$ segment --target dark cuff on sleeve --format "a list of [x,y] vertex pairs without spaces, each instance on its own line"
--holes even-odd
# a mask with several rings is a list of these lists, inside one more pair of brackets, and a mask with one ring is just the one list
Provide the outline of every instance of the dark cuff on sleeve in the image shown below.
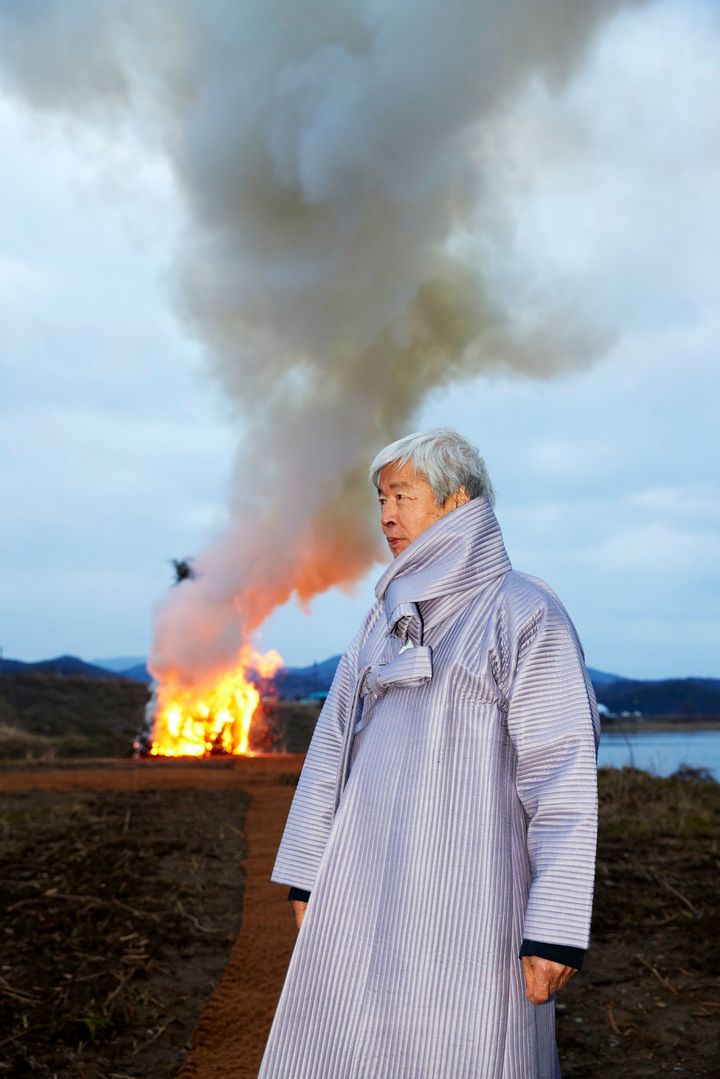
[[309,902],[311,892],[292,886],[289,891],[288,898],[289,901],[296,901]]
[[519,954],[520,958],[527,956],[535,956],[572,967],[578,971],[582,969],[585,953],[585,949],[562,945],[541,942],[524,939]]

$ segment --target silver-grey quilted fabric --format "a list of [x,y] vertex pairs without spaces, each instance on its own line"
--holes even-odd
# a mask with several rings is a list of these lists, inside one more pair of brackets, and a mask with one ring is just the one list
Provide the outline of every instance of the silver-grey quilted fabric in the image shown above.
[[392,562],[375,589],[378,600],[343,658],[314,734],[278,854],[272,880],[313,892],[293,955],[260,1072],[262,1079],[542,1079],[559,1075],[554,1033],[554,1003],[534,1007],[526,998],[518,951],[523,938],[584,948],[588,945],[595,854],[597,712],[577,635],[560,601],[544,583],[511,570],[494,512],[486,499],[476,499],[437,521]]

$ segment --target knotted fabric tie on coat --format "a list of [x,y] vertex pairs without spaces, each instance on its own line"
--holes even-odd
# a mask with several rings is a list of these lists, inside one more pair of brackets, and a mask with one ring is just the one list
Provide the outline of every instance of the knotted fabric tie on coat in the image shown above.
[[[430,647],[422,645],[422,620],[417,604],[407,602],[396,605],[390,620],[390,633],[403,641],[403,647],[398,655],[388,662],[364,667],[358,674],[344,736],[335,795],[335,811],[338,805],[348,776],[354,736],[362,727],[362,721],[356,725],[356,715],[361,699],[369,697],[376,699],[383,695],[387,689],[394,686],[410,688],[426,684],[432,677],[432,653]],[[366,709],[372,701],[366,700]]]
[[421,686],[432,678],[432,653],[428,646],[411,646],[401,651],[393,660],[371,667],[364,676],[360,689],[360,696],[364,697],[371,693],[375,698],[381,696],[390,686],[409,687]]
[[392,610],[388,618],[389,629],[391,634],[399,639],[403,645],[409,642],[416,647],[421,645],[423,634],[423,626],[421,614],[416,603],[404,601],[397,604]]
[[[417,605],[413,602],[399,602],[394,608],[388,620],[391,635],[399,639],[403,646],[398,655],[386,662],[372,666],[360,678],[359,691],[361,697],[371,696],[377,698],[392,686],[415,687],[422,685],[432,678],[432,656],[430,647],[422,645],[423,628],[421,615]],[[356,729],[361,729],[359,723]]]

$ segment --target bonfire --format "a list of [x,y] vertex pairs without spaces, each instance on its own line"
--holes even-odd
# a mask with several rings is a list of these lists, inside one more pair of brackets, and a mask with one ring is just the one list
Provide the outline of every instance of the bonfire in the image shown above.
[[155,756],[173,756],[254,755],[250,737],[254,719],[259,715],[261,700],[271,689],[270,681],[282,664],[280,656],[274,649],[262,654],[247,646],[242,651],[236,666],[210,683],[189,686],[177,677],[171,676],[155,683],[147,710],[145,728],[135,743],[136,754]]

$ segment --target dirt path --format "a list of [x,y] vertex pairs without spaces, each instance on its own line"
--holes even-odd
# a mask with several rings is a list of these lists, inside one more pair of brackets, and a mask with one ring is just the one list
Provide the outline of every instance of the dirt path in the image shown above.
[[248,846],[243,922],[224,974],[200,1018],[194,1034],[190,1053],[178,1079],[255,1079],[296,935],[284,890],[268,881],[295,786],[258,783],[243,787],[251,797],[246,819],[246,834]]

